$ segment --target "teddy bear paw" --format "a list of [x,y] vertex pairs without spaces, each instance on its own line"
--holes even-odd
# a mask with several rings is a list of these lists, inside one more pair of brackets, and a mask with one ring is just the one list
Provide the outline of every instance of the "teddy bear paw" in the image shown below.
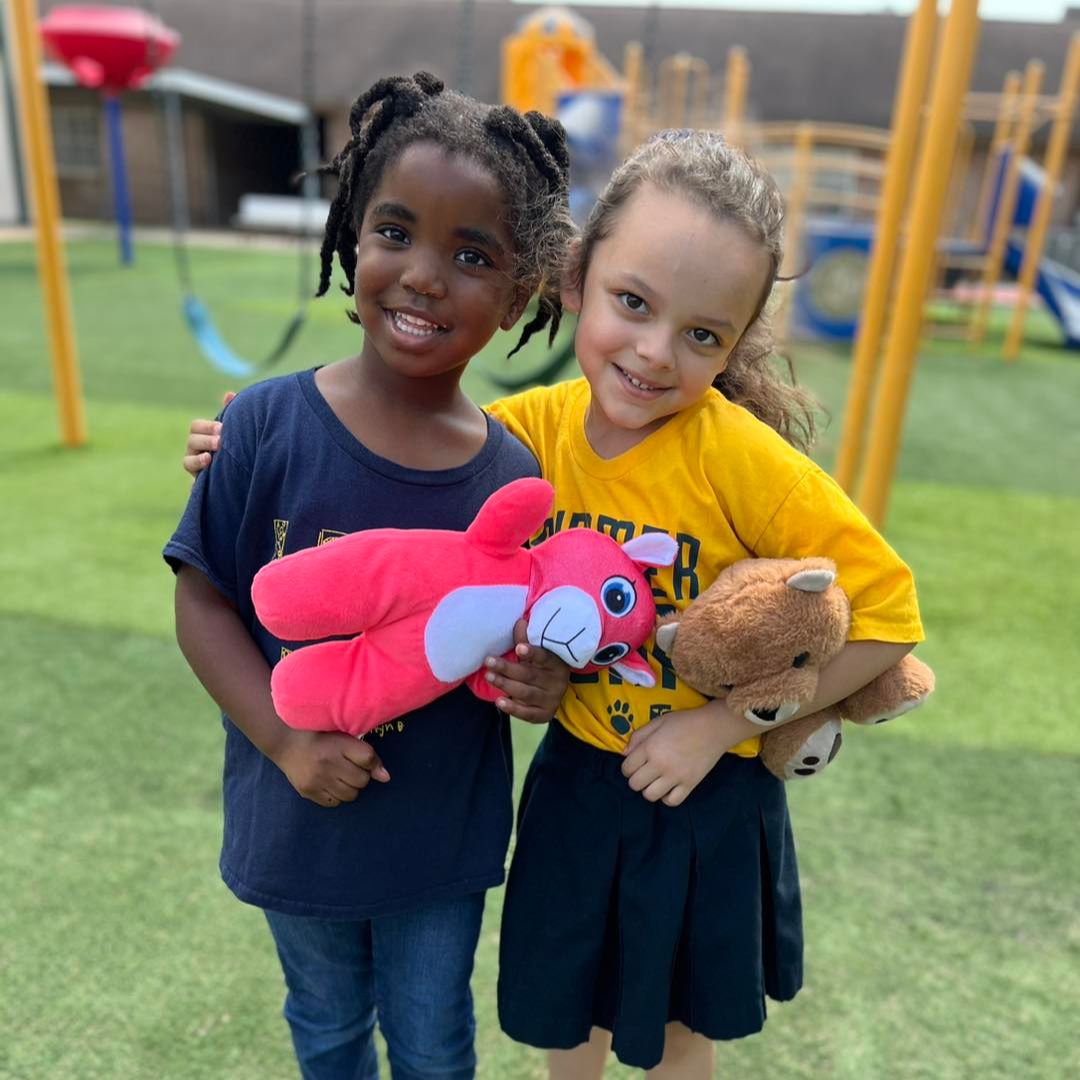
[[921,706],[928,699],[928,693],[904,702],[886,713],[879,713],[855,722],[867,726],[876,725],[901,716]]
[[813,776],[819,773],[834,759],[841,749],[843,739],[840,720],[830,720],[807,738],[784,766],[785,779],[789,780]]

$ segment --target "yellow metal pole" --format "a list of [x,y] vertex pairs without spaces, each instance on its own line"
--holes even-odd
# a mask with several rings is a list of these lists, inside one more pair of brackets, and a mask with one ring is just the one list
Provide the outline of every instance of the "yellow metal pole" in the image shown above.
[[640,42],[632,41],[627,44],[624,53],[624,81],[626,85],[623,110],[622,151],[624,157],[641,141],[643,130],[642,114],[644,107],[644,64],[643,47]]
[[1020,172],[1020,161],[1027,153],[1034,116],[1044,71],[1044,64],[1034,59],[1026,65],[1018,120],[1013,136],[1009,162],[1001,188],[989,250],[984,261],[981,294],[973,314],[971,338],[976,343],[982,342],[985,336],[993,298],[993,290],[999,279],[1016,204]]
[[740,46],[732,46],[728,51],[725,70],[723,133],[728,142],[738,145],[741,141],[750,72],[750,64],[746,50]]
[[1016,115],[1017,101],[1021,85],[1021,77],[1019,71],[1011,71],[1005,76],[994,132],[989,146],[986,165],[984,170],[974,218],[969,233],[969,239],[974,242],[984,240],[985,227],[997,157],[1009,141],[1011,129]]
[[884,518],[898,453],[900,436],[921,325],[921,313],[945,200],[949,169],[945,166],[952,159],[965,90],[968,85],[978,31],[978,0],[953,0],[945,24],[934,72],[927,126],[921,145],[914,183],[909,235],[901,257],[895,306],[871,419],[865,466],[859,489],[858,504],[872,521],[880,526]]
[[927,286],[927,295],[924,301],[924,326],[926,322],[925,310],[945,284],[947,270],[950,264],[940,238],[959,234],[959,205],[966,182],[975,138],[973,125],[964,119],[958,131],[955,153],[950,167],[945,206],[943,212],[938,242],[935,246],[933,263]]
[[1057,186],[1065,164],[1072,121],[1080,91],[1080,33],[1075,33],[1072,38],[1062,78],[1054,122],[1050,136],[1044,163],[1044,179],[1027,236],[1019,280],[1019,291],[1004,348],[1004,355],[1007,360],[1015,360],[1019,353],[1030,295],[1034,287],[1038,264],[1042,254]]
[[892,119],[893,136],[889,146],[862,311],[858,326],[840,446],[835,470],[837,482],[850,493],[853,489],[862,451],[865,425],[874,380],[893,273],[895,255],[910,184],[937,27],[936,0],[922,0],[909,20]]
[[962,120],[959,128],[956,154],[953,164],[950,179],[946,207],[943,218],[943,232],[950,236],[958,236],[961,231],[960,206],[970,168],[975,139],[975,131],[972,123]]
[[665,126],[674,128],[688,126],[689,107],[688,102],[688,93],[692,59],[686,53],[680,53],[671,58],[671,78],[668,110]]
[[[803,122],[796,127],[791,190],[787,201],[785,227],[785,255],[781,273],[785,276],[791,276],[794,268],[801,269],[802,242],[813,170],[814,125]],[[785,296],[774,323],[774,333],[778,341],[785,341],[788,337],[795,285],[788,282]]]
[[657,66],[657,96],[655,120],[658,128],[671,127],[672,101],[674,94],[672,83],[674,79],[675,61],[675,56],[666,56]]
[[696,129],[704,129],[707,125],[707,116],[709,100],[710,80],[711,71],[706,61],[693,57],[691,66],[690,109],[690,126]]
[[34,213],[39,276],[43,295],[46,326],[49,335],[53,378],[63,445],[71,447],[83,445],[87,438],[85,415],[66,267],[60,229],[59,199],[47,96],[40,75],[40,47],[38,42],[36,0],[10,0],[12,36],[16,61],[17,97],[26,158],[28,178]]

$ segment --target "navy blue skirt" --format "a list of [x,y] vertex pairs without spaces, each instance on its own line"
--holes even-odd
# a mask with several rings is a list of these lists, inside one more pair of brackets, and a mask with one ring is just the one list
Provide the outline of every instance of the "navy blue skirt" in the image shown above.
[[784,786],[757,761],[726,754],[679,808],[649,802],[628,787],[620,755],[588,746],[552,722],[528,771],[519,808],[516,845],[507,883],[501,932],[498,999],[501,1028],[513,1039],[536,1047],[569,1049],[586,1041],[594,1025],[611,1031],[613,1051],[623,1064],[647,1070],[662,1058],[665,1024],[674,1020],[714,1040],[739,1038],[761,1030],[766,1016],[765,996],[788,1001],[801,987],[803,939],[798,876]]

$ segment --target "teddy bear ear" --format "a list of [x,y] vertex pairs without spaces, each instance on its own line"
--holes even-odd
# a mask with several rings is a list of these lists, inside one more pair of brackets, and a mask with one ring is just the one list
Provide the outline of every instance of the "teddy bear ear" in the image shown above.
[[678,626],[678,622],[669,622],[658,627],[655,634],[655,639],[656,643],[665,653],[670,654],[673,645],[676,637]]
[[799,571],[786,580],[787,587],[800,591],[819,593],[823,592],[833,584],[836,578],[835,572],[823,569]]

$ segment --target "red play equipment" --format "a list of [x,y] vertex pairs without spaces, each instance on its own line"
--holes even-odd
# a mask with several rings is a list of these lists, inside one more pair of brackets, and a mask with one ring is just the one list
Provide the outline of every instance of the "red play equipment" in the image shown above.
[[137,88],[159,67],[168,61],[180,44],[180,35],[167,27],[157,18],[139,9],[88,5],[69,5],[53,9],[40,23],[40,31],[48,51],[67,66],[82,85],[102,92],[109,140],[115,212],[119,231],[121,259],[126,265],[132,261],[131,240],[131,214],[124,166],[119,95],[123,90]]

